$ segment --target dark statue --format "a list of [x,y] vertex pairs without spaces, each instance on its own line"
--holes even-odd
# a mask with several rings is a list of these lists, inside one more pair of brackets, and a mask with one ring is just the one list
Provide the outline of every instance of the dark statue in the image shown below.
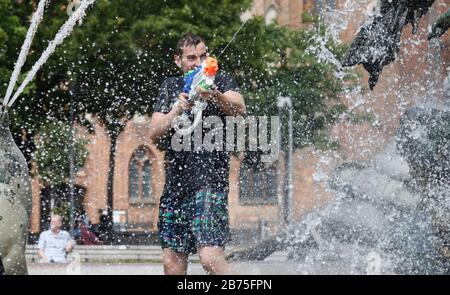
[[[419,19],[424,16],[435,1],[433,0],[380,0],[380,14],[370,17],[362,26],[342,62],[343,67],[350,67],[361,63],[369,73],[369,86],[372,91],[382,71],[383,67],[393,62],[398,55],[401,37],[403,29],[407,24],[412,24],[412,31],[414,35],[417,32]],[[437,21],[428,37],[429,39],[442,36],[449,27],[450,19],[450,13],[448,12]]]

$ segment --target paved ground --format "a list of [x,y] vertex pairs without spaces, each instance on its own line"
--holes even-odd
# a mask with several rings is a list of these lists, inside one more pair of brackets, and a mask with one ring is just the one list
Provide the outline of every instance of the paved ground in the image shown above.
[[[28,264],[30,275],[75,275],[79,274],[84,275],[163,275],[163,268],[161,263],[82,263],[72,262],[74,263],[64,265],[33,263]],[[286,261],[286,252],[276,252],[264,261],[258,262],[238,262],[232,263],[232,267],[237,274],[250,275],[270,275],[297,274],[296,268],[296,264],[292,263]],[[200,264],[197,262],[192,262],[188,269],[188,274],[193,274],[197,275],[204,274]]]

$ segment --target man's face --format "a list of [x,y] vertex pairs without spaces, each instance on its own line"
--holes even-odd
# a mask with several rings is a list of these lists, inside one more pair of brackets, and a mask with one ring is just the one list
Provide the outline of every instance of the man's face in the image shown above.
[[56,231],[60,229],[62,225],[62,223],[60,219],[61,218],[55,217],[53,217],[50,224],[51,230],[55,230]]
[[182,56],[175,55],[175,60],[176,64],[180,67],[184,74],[190,70],[193,70],[200,66],[203,61],[207,58],[208,54],[206,45],[202,42],[197,45],[183,46],[183,52]]

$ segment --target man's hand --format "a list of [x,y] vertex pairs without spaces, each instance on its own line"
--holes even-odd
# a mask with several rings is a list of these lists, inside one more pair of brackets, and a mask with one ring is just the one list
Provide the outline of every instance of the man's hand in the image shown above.
[[177,114],[181,114],[182,112],[186,110],[190,110],[192,107],[188,100],[189,95],[186,93],[180,93],[176,104],[174,107],[176,108]]
[[152,115],[151,124],[152,128],[151,129],[150,136],[151,140],[155,142],[159,140],[159,138],[165,134],[172,127],[172,123],[178,116],[182,114],[184,110],[190,110],[191,106],[188,100],[188,94],[184,93],[180,93],[177,101],[174,105],[169,113],[165,114],[156,112]]
[[206,101],[210,101],[214,102],[221,93],[217,90],[207,90],[201,87],[202,86],[197,86],[196,91],[199,96],[203,98],[202,99]]
[[72,242],[68,242],[65,248],[66,252],[69,253],[73,250],[74,246]]

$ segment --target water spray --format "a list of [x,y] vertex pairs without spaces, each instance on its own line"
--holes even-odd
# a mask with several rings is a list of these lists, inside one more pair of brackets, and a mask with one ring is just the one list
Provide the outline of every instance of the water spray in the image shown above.
[[27,55],[31,46],[31,42],[37,30],[37,28],[41,21],[42,21],[44,12],[48,2],[48,0],[41,0],[34,14],[33,14],[31,23],[26,35],[25,41],[22,46],[18,59],[16,63],[8,85],[7,91],[4,98],[3,103],[0,107],[0,125],[2,125],[5,119],[9,108],[8,103],[9,98],[10,98],[18,78],[23,65],[24,65]]
[[248,18],[240,27],[235,33],[232,38],[224,48],[218,56],[217,58],[221,58],[219,57],[225,52],[228,47],[234,40],[237,36],[238,34],[247,23],[249,20]]

